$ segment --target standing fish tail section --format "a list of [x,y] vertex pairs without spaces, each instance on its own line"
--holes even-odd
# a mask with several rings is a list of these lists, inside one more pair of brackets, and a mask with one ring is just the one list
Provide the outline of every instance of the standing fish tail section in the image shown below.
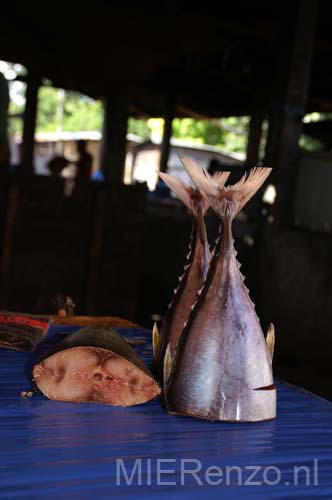
[[232,232],[232,221],[236,215],[262,185],[272,169],[262,168],[253,169],[236,184],[225,187],[194,164],[186,162],[185,167],[194,182],[207,198],[212,208],[222,220],[222,236],[218,242],[211,262],[205,283],[180,339],[169,371],[169,376],[165,391],[165,402],[167,410],[171,413],[187,415],[210,420],[239,421],[259,421],[271,419],[276,416],[276,391],[273,380],[272,369],[272,361],[274,338],[274,331],[270,329],[267,346],[254,305],[251,300],[237,261]]
[[175,193],[184,204],[193,217],[192,234],[188,253],[183,274],[180,278],[178,287],[174,291],[174,295],[164,319],[159,338],[157,339],[155,330],[154,337],[155,352],[154,363],[155,371],[159,381],[163,380],[165,352],[169,344],[169,355],[173,355],[184,326],[189,316],[192,307],[197,297],[197,294],[203,283],[206,277],[211,257],[205,228],[204,216],[209,206],[209,204],[206,198],[199,189],[195,189],[186,185],[176,178],[164,173],[160,173],[160,176],[163,180]]

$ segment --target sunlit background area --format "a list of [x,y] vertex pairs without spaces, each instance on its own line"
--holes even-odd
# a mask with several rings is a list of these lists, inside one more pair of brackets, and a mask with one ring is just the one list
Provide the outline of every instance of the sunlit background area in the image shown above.
[[[100,144],[103,119],[102,102],[76,92],[53,87],[51,82],[44,79],[38,93],[38,104],[35,143],[35,173],[46,175],[50,173],[46,165],[55,154],[63,154],[69,159],[75,160],[75,140],[84,139],[88,141],[88,149],[93,157],[93,172],[96,179],[98,177]],[[247,116],[209,120],[190,118],[174,118],[172,126],[172,145],[169,162],[169,168],[180,169],[177,154],[190,149],[205,166],[213,158],[232,159],[238,164],[245,159],[245,155],[249,120]],[[163,118],[137,119],[130,117],[128,123],[126,168],[124,181],[128,184],[136,181],[147,182],[149,189],[153,190],[157,182],[157,173],[160,153],[159,149],[163,135],[164,122]],[[8,81],[10,94],[9,117],[9,124],[11,163],[15,165],[19,162],[22,137],[26,86],[25,82],[26,70],[23,66],[1,60],[0,70]],[[65,176],[75,175],[73,165],[69,165],[61,174]]]
[[[35,139],[34,166],[37,174],[49,175],[48,162],[56,155],[64,155],[71,163],[60,174],[66,177],[74,177],[76,154],[75,142],[80,139],[87,140],[87,148],[93,158],[93,178],[98,179],[103,178],[100,169],[100,145],[103,121],[103,106],[101,101],[76,92],[53,87],[51,81],[44,79],[39,89]],[[191,117],[174,119],[172,125],[171,147],[168,164],[168,168],[181,176],[181,166],[178,158],[179,154],[191,154],[204,166],[208,167],[210,161],[214,159],[221,163],[240,165],[245,161],[249,126],[249,116],[213,119],[195,118]],[[164,120],[160,118],[137,119],[130,117],[128,123],[127,146],[124,181],[127,185],[136,182],[146,182],[150,190],[154,190],[158,180],[158,168],[160,157],[160,146],[163,136]],[[25,79],[28,72],[22,65],[0,60],[0,71],[8,82],[10,96],[8,122],[10,150],[10,163],[14,169],[20,160],[20,146],[22,142],[23,121],[26,87]],[[310,133],[310,124],[331,118],[332,113],[316,113],[305,116],[303,121],[309,132],[301,136],[300,145],[303,149],[311,151],[324,151],[327,147]],[[260,145],[260,160],[263,160],[267,131],[267,120],[263,124],[262,139]],[[273,203],[276,193],[271,186],[264,199],[269,203]]]

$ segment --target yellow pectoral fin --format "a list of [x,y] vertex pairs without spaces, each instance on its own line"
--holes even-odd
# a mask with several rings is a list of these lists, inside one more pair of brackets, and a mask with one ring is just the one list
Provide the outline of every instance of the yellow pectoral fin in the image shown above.
[[271,362],[272,364],[273,359],[275,344],[275,329],[273,324],[271,323],[268,330],[266,338],[267,347],[269,352]]
[[165,353],[164,360],[163,374],[163,378],[164,386],[166,385],[171,372],[172,364],[172,358],[171,353],[170,342],[167,346]]
[[158,330],[157,324],[155,321],[153,328],[152,334],[152,338],[153,354],[155,360],[156,358],[157,352],[159,347],[160,339],[159,331]]

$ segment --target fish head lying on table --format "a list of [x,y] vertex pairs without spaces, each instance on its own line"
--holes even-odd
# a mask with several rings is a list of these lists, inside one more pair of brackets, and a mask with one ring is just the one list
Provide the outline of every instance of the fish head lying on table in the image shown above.
[[57,344],[51,352],[43,356],[39,363],[33,367],[33,378],[38,388],[50,399],[75,402],[97,402],[119,406],[129,406],[142,403],[154,398],[160,393],[160,389],[147,368],[130,346],[115,330],[108,328],[85,328],[68,336]]
[[167,411],[213,420],[244,421],[256,421],[274,418],[276,413],[276,392],[273,380],[271,361],[274,341],[274,332],[270,330],[267,347],[254,306],[250,298],[237,260],[231,228],[234,217],[262,184],[272,169],[255,169],[233,186],[221,187],[210,176],[195,165],[188,165],[187,169],[193,180],[208,198],[211,206],[222,220],[222,234],[216,246],[205,283],[199,293],[195,304],[180,338],[173,358],[165,355],[165,372],[167,380],[165,395]]

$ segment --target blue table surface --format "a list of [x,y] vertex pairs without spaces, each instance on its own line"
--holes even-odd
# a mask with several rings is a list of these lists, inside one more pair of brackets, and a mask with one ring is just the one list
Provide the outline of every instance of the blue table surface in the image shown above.
[[[138,406],[123,408],[91,403],[79,404],[50,401],[40,394],[30,399],[21,399],[20,392],[29,387],[26,372],[31,360],[30,354],[0,349],[0,499],[12,499],[83,500],[88,499],[157,498],[192,499],[213,498],[234,499],[332,499],[332,404],[314,395],[282,383],[278,383],[278,416],[276,420],[262,423],[237,423],[207,422],[185,417],[171,416],[164,412],[157,400]],[[127,336],[146,335],[149,341],[143,346],[138,346],[137,351],[150,366],[152,357],[150,332],[139,330],[121,330]],[[65,327],[52,327],[52,335],[69,329]]]

